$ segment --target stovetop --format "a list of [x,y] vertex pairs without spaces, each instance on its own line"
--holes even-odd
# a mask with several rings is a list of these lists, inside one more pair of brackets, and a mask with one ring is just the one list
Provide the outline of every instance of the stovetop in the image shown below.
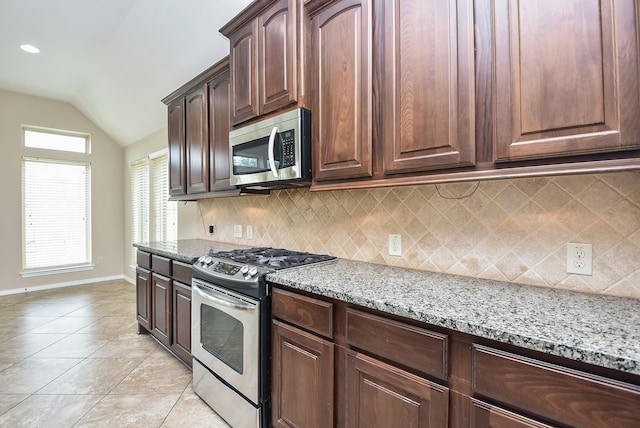
[[259,247],[261,248],[238,249],[230,251],[211,251],[206,255],[199,258],[193,265],[193,277],[200,280],[232,290],[255,297],[260,298],[269,294],[268,289],[264,280],[267,273],[282,269],[291,268],[334,260],[334,256],[323,254],[316,254],[269,247]]
[[229,251],[222,251],[218,252],[210,251],[208,255],[215,258],[232,260],[232,261],[244,264],[249,264],[266,267],[266,268],[276,270],[332,260],[336,257],[324,254],[315,254],[284,249],[265,247],[260,248],[240,249]]

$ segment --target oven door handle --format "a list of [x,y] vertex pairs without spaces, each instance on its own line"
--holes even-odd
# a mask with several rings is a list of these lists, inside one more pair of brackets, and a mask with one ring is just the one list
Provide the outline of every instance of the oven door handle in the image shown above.
[[204,298],[218,304],[231,308],[239,310],[247,311],[251,311],[255,310],[255,305],[248,304],[232,298],[221,293],[219,293],[214,290],[203,290],[196,285],[195,290]]
[[274,125],[271,132],[268,144],[268,155],[270,166],[271,171],[274,177],[278,177],[278,173],[275,164],[274,146],[275,138],[278,132],[278,128]]

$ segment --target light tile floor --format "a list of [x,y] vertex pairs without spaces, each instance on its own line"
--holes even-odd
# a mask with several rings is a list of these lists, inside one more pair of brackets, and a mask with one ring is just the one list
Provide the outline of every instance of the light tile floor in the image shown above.
[[4,296],[0,296],[0,427],[180,427],[229,427],[224,421],[194,394],[191,384],[192,372],[149,336],[136,334],[137,329],[134,286],[124,280]]

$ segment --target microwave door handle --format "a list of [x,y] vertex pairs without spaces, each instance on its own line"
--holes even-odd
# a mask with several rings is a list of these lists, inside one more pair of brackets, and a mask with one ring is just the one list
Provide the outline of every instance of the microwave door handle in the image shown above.
[[278,177],[278,173],[275,166],[274,147],[275,138],[278,132],[278,128],[274,126],[271,132],[268,144],[268,155],[270,166],[271,171],[274,177]]

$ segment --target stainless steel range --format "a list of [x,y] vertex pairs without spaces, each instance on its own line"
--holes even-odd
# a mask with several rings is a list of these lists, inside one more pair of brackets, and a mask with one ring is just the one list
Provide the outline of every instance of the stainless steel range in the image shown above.
[[193,383],[194,391],[233,427],[270,427],[271,410],[270,391],[270,326],[271,306],[270,291],[265,281],[266,274],[275,270],[332,260],[335,257],[271,248],[253,248],[222,252],[213,252],[199,258],[193,266],[192,329]]

